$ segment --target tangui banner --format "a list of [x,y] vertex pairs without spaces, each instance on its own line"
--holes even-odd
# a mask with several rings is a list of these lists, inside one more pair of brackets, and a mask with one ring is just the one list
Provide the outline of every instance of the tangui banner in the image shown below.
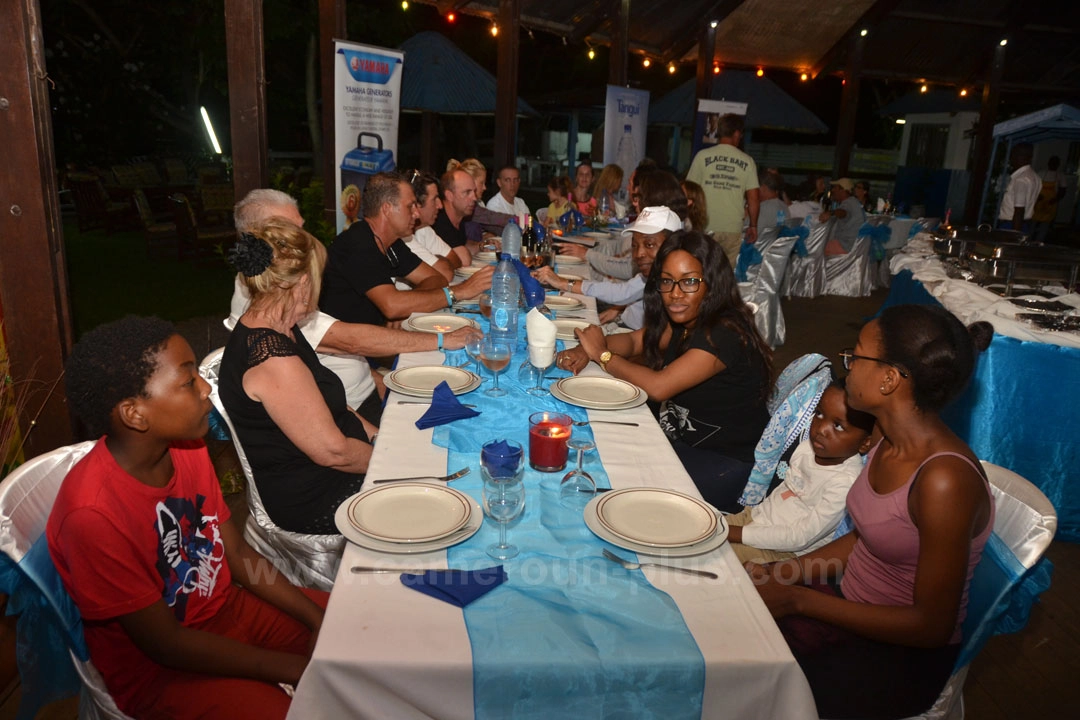
[[361,196],[367,178],[376,173],[395,169],[400,111],[400,91],[404,54],[399,51],[335,40],[335,156],[339,162],[336,191],[340,200],[337,215],[337,229],[340,233],[360,216]]
[[694,130],[691,158],[704,148],[716,145],[719,141],[719,134],[720,116],[727,114],[746,115],[748,104],[718,100],[699,99]]
[[620,201],[626,202],[628,178],[645,154],[646,130],[649,105],[649,91],[637,90],[608,84],[607,89],[603,158],[605,164],[618,164],[623,170],[624,174],[622,187],[619,194]]

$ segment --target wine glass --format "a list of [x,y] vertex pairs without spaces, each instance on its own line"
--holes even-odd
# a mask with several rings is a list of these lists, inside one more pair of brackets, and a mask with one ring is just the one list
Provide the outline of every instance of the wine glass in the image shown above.
[[560,501],[562,505],[582,508],[596,494],[596,482],[583,468],[583,459],[584,453],[594,448],[594,443],[588,438],[573,437],[567,442],[569,449],[577,451],[577,466],[563,477],[560,487]]
[[520,550],[507,542],[507,524],[521,514],[525,507],[524,466],[524,450],[519,442],[497,440],[484,445],[481,452],[481,468],[483,483],[482,495],[485,514],[500,526],[499,543],[490,545],[486,550],[488,555],[497,560],[505,560],[515,557]]
[[474,336],[469,339],[465,346],[465,350],[467,354],[475,363],[475,374],[482,378],[480,369],[481,361],[481,348],[483,336]]
[[549,394],[549,391],[543,387],[543,381],[546,371],[552,366],[555,356],[555,346],[536,346],[531,344],[528,346],[529,360],[530,364],[537,370],[536,375],[536,382],[535,386],[528,388],[527,392],[536,396],[541,396]]
[[480,357],[483,364],[494,376],[494,385],[483,393],[491,397],[501,397],[508,394],[506,390],[499,387],[499,375],[509,364],[511,356],[511,347],[506,341],[487,336],[482,340]]
[[478,301],[479,308],[483,317],[490,321],[492,309],[491,308],[491,296],[488,294],[483,294],[479,296]]

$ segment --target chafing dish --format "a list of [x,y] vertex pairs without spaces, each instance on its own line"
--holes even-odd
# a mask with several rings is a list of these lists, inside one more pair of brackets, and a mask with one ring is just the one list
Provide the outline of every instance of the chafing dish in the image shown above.
[[937,238],[934,242],[934,252],[943,257],[954,257],[960,259],[963,266],[972,243],[978,241],[987,241],[995,243],[1022,243],[1027,240],[1027,236],[1020,232],[1009,230],[996,230],[986,223],[975,227],[960,227],[942,226],[931,233]]
[[1080,267],[1080,251],[1058,246],[992,242],[987,239],[973,242],[967,254],[967,267],[981,284],[997,279],[1005,282],[1005,296],[1010,295],[1013,281],[1060,282],[1069,287],[1075,285]]

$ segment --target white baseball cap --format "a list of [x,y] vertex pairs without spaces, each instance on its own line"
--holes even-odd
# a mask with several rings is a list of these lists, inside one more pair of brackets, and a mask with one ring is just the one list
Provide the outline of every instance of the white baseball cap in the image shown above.
[[651,235],[665,230],[672,232],[683,229],[683,221],[672,210],[665,206],[654,206],[644,208],[633,223],[623,230],[621,234],[625,235],[635,232]]

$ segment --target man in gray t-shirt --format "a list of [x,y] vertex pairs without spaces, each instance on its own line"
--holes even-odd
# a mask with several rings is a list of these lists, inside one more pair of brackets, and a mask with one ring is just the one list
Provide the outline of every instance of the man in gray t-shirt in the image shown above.
[[852,250],[856,241],[859,229],[865,221],[865,214],[860,204],[853,194],[854,184],[849,178],[841,178],[832,182],[830,196],[831,200],[839,205],[836,209],[824,211],[819,218],[823,223],[831,217],[837,217],[825,254],[830,255],[846,254]]
[[766,169],[759,172],[759,190],[760,204],[757,227],[759,237],[766,228],[773,227],[780,224],[781,212],[786,220],[787,214],[787,205],[780,196],[783,189],[783,177],[777,172]]

